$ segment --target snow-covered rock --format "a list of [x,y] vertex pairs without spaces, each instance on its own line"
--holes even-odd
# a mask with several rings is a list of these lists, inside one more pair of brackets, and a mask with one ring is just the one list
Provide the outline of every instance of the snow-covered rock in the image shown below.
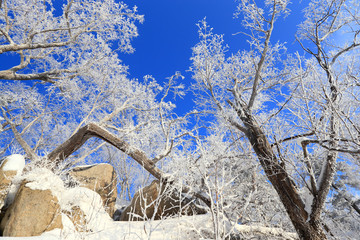
[[40,235],[44,232],[57,228],[62,228],[62,224],[60,206],[57,199],[49,189],[43,190],[33,189],[27,186],[27,182],[23,181],[16,196],[14,201],[7,210],[1,222],[0,226],[3,236],[12,236],[17,237],[36,236]]
[[85,223],[87,227],[82,230],[89,231],[103,231],[107,226],[113,222],[107,212],[105,211],[101,197],[95,192],[87,188],[81,187],[77,187],[66,190],[64,193],[61,200],[61,209],[66,212],[78,229],[79,227],[78,223]]
[[17,174],[21,174],[25,166],[25,159],[22,155],[18,154],[12,154],[4,159],[4,160],[0,167],[2,171],[17,171]]
[[60,202],[63,194],[63,192],[67,189],[64,187],[64,183],[60,177],[52,172],[51,170],[44,168],[36,168],[26,173],[23,177],[23,179],[27,181],[26,186],[34,190],[51,190],[52,194],[58,198]]
[[25,160],[23,156],[19,154],[14,154],[5,158],[0,167],[0,209],[5,205],[9,204],[9,200],[11,203],[13,196],[14,198],[14,192],[16,193],[17,189],[15,186],[15,188],[11,186],[12,181],[17,177],[20,176],[24,168],[25,164]]
[[121,214],[120,221],[139,221],[151,219],[156,220],[166,217],[174,216],[179,215],[185,215],[202,214],[206,213],[201,209],[195,207],[195,205],[190,203],[179,194],[179,191],[167,187],[158,180],[154,180],[151,184],[136,192],[129,206],[127,206]]

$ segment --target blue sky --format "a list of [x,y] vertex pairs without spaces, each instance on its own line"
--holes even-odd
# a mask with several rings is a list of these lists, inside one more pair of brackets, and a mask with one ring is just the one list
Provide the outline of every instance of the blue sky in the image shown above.
[[[123,0],[130,6],[137,6],[139,14],[145,15],[145,22],[142,24],[138,24],[139,37],[135,38],[132,43],[136,50],[134,54],[122,54],[120,57],[126,65],[130,66],[130,77],[141,78],[145,75],[149,74],[154,76],[160,82],[172,75],[177,71],[181,71],[182,74],[186,75],[188,82],[191,76],[185,72],[190,67],[191,48],[199,41],[196,23],[206,17],[207,21],[217,34],[224,34],[225,43],[229,45],[229,52],[235,52],[241,49],[247,48],[246,39],[245,35],[232,35],[242,30],[241,23],[241,19],[234,19],[233,17],[237,4],[234,0]],[[294,42],[294,36],[296,29],[296,25],[300,23],[302,15],[299,9],[303,9],[307,4],[296,0],[289,7],[293,13],[285,19],[279,19],[273,36],[272,41],[287,41],[289,48],[295,48],[299,51],[299,45]],[[13,66],[18,63],[16,58],[4,54],[0,56],[1,70]]]
[[[134,54],[121,54],[120,57],[125,65],[129,66],[130,78],[135,78],[142,79],[144,75],[151,75],[156,78],[158,82],[162,82],[179,70],[185,77],[184,82],[187,84],[192,81],[190,72],[186,72],[190,66],[191,48],[199,41],[197,23],[205,17],[210,26],[214,28],[214,32],[218,34],[224,34],[225,43],[229,45],[229,54],[248,47],[245,36],[240,34],[234,35],[236,33],[243,30],[241,24],[241,19],[234,19],[233,17],[237,4],[234,0],[124,0],[130,7],[137,5],[139,14],[145,15],[145,22],[142,24],[138,24],[139,36],[133,40],[133,45],[136,50]],[[301,10],[306,6],[306,2],[296,1],[288,6],[293,13],[285,19],[281,18],[277,21],[271,41],[275,42],[279,40],[288,42],[287,46],[292,53],[295,50],[301,50],[294,37],[296,30],[296,26],[300,23],[302,18]],[[18,58],[13,58],[6,54],[0,55],[0,70],[16,65],[18,62]],[[177,103],[179,114],[185,113],[192,106],[191,95],[187,95],[185,99]],[[264,1],[257,1],[261,3]]]
[[[242,30],[241,23],[241,19],[234,19],[233,17],[237,4],[234,0],[130,0],[125,2],[131,6],[136,5],[140,14],[145,15],[145,22],[138,25],[139,31],[139,37],[133,40],[133,45],[136,50],[134,54],[126,54],[119,56],[129,68],[130,77],[142,79],[143,76],[149,74],[153,76],[160,82],[164,81],[166,77],[170,77],[175,71],[179,71],[186,77],[184,81],[187,83],[191,81],[191,74],[185,71],[190,67],[191,48],[199,41],[196,24],[205,17],[210,26],[214,28],[214,32],[218,34],[224,34],[225,43],[229,45],[229,53],[236,52],[240,49],[246,49],[248,46],[246,42],[247,38],[242,34],[233,35]],[[289,7],[293,13],[285,19],[279,18],[276,24],[274,33],[272,38],[272,42],[281,41],[286,41],[289,51],[300,50],[299,44],[295,42],[295,38],[296,26],[301,22],[302,18],[301,9],[306,8],[306,3],[295,0]],[[186,99],[178,104],[178,109],[180,113],[186,110],[186,105],[192,105],[188,95]]]
[[[140,14],[145,15],[145,22],[138,25],[139,29],[139,37],[133,40],[133,44],[136,49],[134,54],[120,56],[130,68],[130,72],[133,77],[141,78],[143,75],[150,74],[160,80],[170,76],[176,71],[184,72],[190,66],[191,49],[198,41],[197,27],[196,23],[206,17],[208,23],[214,28],[214,32],[220,34],[224,34],[225,42],[230,48],[230,52],[236,52],[237,50],[247,48],[246,37],[240,34],[232,35],[242,30],[241,23],[241,19],[234,19],[233,14],[237,5],[234,0],[131,0],[126,2],[131,6],[136,5]],[[285,19],[281,18],[278,20],[272,40],[274,42],[278,40],[288,42],[289,48],[299,47],[294,38],[296,29],[296,25],[300,23],[301,17],[301,9],[305,7],[304,3],[294,3],[289,6],[293,13]]]
[[206,16],[208,21],[217,29],[222,32],[229,34],[236,32],[237,25],[231,16],[236,5],[233,0],[169,0],[134,0],[128,2],[129,6],[133,4],[138,6],[139,13],[145,15],[145,22],[139,26],[139,37],[133,41],[136,51],[133,55],[123,57],[126,64],[130,65],[130,72],[133,76],[138,77],[147,74],[151,74],[160,79],[171,75],[178,70],[182,72],[189,67],[191,52],[191,47],[197,43],[198,39],[196,23]]

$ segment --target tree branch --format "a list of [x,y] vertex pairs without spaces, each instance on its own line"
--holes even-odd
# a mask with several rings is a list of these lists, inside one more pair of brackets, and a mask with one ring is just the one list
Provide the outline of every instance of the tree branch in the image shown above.
[[[343,197],[356,212],[360,215],[360,208],[358,207],[356,203],[359,202],[360,202],[360,200],[353,201],[352,199],[345,195],[342,195]],[[332,187],[333,188],[338,192],[339,192],[341,195],[340,190],[333,182]]]
[[278,145],[281,143],[292,140],[303,137],[310,136],[314,135],[315,133],[314,131],[310,131],[312,132],[302,134],[296,135],[283,139],[271,144],[271,147]]
[[266,31],[266,38],[265,40],[263,52],[262,52],[260,60],[258,63],[254,79],[253,87],[250,99],[248,105],[248,109],[251,109],[254,103],[257,92],[258,83],[260,78],[261,70],[262,72],[262,67],[265,61],[270,42],[270,38],[273,30],[275,19],[276,14],[275,7],[276,9],[276,4],[274,0],[274,11],[273,11],[271,19],[269,23],[270,24],[270,28]]
[[32,160],[36,160],[39,158],[38,156],[28,144],[21,136],[21,133],[16,129],[16,125],[8,118],[4,109],[2,108],[1,108],[4,118],[9,124],[13,132],[14,136],[17,141],[21,146],[24,150],[28,157]]
[[85,126],[81,128],[72,136],[66,141],[50,153],[47,156],[48,160],[52,161],[58,164],[64,160],[77,150],[89,139],[93,137],[99,138],[109,143],[126,154],[131,157],[141,165],[151,174],[157,179],[161,179],[164,177],[164,173],[154,165],[152,161],[148,158],[144,152],[130,145],[126,142],[105,129],[94,123],[90,123]]
[[[148,158],[144,152],[132,146],[123,140],[117,137],[113,134],[105,129],[94,123],[90,123],[85,126],[81,128],[73,135],[66,141],[50,153],[45,157],[50,161],[55,162],[57,165],[63,161],[82,146],[87,140],[93,137],[99,138],[109,143],[132,158],[141,165],[152,175],[156,178],[165,182],[165,183],[172,184],[172,181],[166,178],[165,174],[158,168],[155,165],[153,161]],[[192,192],[187,186],[183,187],[183,192],[193,193],[193,196],[201,200],[209,207],[211,207],[211,201],[206,197],[196,192]]]
[[14,71],[8,70],[2,70],[4,71],[0,71],[0,79],[13,80],[41,80],[45,82],[54,83],[55,83],[55,81],[51,79],[63,71],[57,70],[42,73],[26,74],[18,74]]
[[66,46],[72,42],[68,41],[66,42],[62,42],[46,43],[42,43],[24,44],[20,44],[18,45],[14,44],[4,45],[0,46],[0,54],[11,51],[13,52],[21,50],[30,49],[37,49],[46,48],[61,47]]

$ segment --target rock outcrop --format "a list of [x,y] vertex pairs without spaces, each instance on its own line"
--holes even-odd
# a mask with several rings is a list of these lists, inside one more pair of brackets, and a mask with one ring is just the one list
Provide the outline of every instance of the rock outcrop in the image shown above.
[[157,220],[166,217],[178,215],[180,214],[185,215],[192,215],[196,213],[202,214],[203,212],[196,208],[193,203],[190,202],[186,199],[181,199],[180,194],[175,190],[168,189],[162,184],[158,180],[154,180],[151,184],[136,192],[129,206],[122,212],[120,217],[120,221],[139,221],[148,219],[152,219]]
[[99,164],[97,165],[85,166],[81,167],[77,167],[73,169],[69,172],[70,176],[77,180],[80,184],[81,187],[85,187],[89,189],[94,191],[100,195],[103,202],[103,205],[111,218],[113,216],[115,209],[115,204],[117,195],[116,178],[116,173],[114,169],[111,165],[107,164]]
[[65,187],[63,180],[60,176],[45,168],[34,168],[21,175],[25,164],[24,158],[20,155],[9,159],[12,161],[4,161],[0,169],[0,187],[2,187],[2,202],[6,201],[8,206],[3,208],[0,217],[0,236],[21,237],[37,236],[57,228],[63,229],[65,231],[87,232],[102,231],[113,221],[111,217],[114,212],[116,198],[117,194],[116,183],[116,175],[114,169],[111,165],[105,164],[74,168],[70,174],[71,178],[76,180],[83,187],[75,186]]
[[17,172],[18,171],[2,171],[2,169],[0,169],[0,209],[5,205],[5,201],[10,188],[11,183],[14,177],[16,176]]
[[62,221],[60,207],[57,199],[49,189],[45,190],[32,189],[26,186],[27,181],[23,181],[20,187],[11,206],[7,210],[0,224],[0,229],[4,236],[18,237],[31,236],[36,236],[40,235],[44,232],[57,228],[62,228]]
[[5,202],[5,200],[9,192],[10,186],[15,176],[21,174],[22,171],[25,165],[25,160],[23,156],[18,154],[14,154],[5,158],[0,167],[0,209],[4,206]]

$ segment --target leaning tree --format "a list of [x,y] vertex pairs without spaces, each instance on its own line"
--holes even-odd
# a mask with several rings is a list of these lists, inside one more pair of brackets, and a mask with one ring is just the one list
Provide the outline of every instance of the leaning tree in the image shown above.
[[[227,48],[223,42],[223,37],[214,33],[205,21],[199,23],[200,42],[193,48],[192,67],[193,77],[196,81],[194,89],[199,107],[208,113],[207,118],[217,119],[214,125],[221,125],[238,132],[238,137],[233,139],[234,144],[240,141],[248,146],[261,165],[262,169],[276,191],[293,225],[301,239],[325,239],[336,229],[331,229],[323,220],[322,215],[336,175],[346,175],[356,183],[358,176],[349,172],[341,172],[336,163],[345,163],[358,169],[359,137],[359,51],[360,41],[358,37],[360,15],[358,2],[341,0],[321,1],[311,1],[305,12],[305,20],[298,26],[297,39],[306,54],[302,57],[299,53],[287,54],[285,44],[277,42],[272,44],[271,38],[279,17],[289,14],[288,1],[267,1],[262,5],[256,1],[242,0],[239,4],[235,17],[243,16],[242,24],[247,31],[242,32],[248,38],[249,50],[243,50],[226,57]],[[238,148],[239,153],[248,148]]]

